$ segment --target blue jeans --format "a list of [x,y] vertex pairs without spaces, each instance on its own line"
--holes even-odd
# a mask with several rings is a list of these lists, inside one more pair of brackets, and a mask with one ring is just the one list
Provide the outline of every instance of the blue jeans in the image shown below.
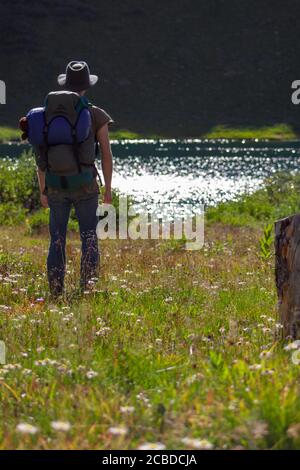
[[96,182],[92,187],[79,190],[72,190],[72,191],[48,189],[48,202],[50,209],[50,215],[49,226],[51,239],[47,261],[47,267],[50,292],[55,296],[59,295],[63,292],[66,260],[65,250],[67,226],[72,205],[74,205],[79,224],[80,234],[82,244],[81,265],[81,287],[85,288],[91,278],[97,275],[99,263],[98,241],[96,233],[96,228],[98,221],[96,214],[99,190]]

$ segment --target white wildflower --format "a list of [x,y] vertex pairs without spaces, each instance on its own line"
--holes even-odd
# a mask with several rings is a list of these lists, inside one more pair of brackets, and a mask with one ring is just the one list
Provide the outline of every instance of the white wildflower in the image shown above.
[[136,409],[132,406],[121,406],[120,408],[120,412],[124,414],[132,414],[135,410]]
[[69,422],[61,421],[52,421],[51,424],[52,429],[58,431],[64,432],[68,432],[71,428],[71,424]]
[[3,367],[3,369],[8,370],[18,370],[22,369],[22,368],[21,364],[17,363],[13,364],[5,364]]
[[17,431],[23,434],[28,434],[33,435],[37,433],[38,432],[38,428],[37,427],[27,423],[19,423],[16,428]]
[[262,366],[261,364],[256,364],[249,366],[249,369],[252,370],[259,370],[263,367]]
[[291,343],[290,343],[284,347],[284,350],[288,350],[286,351],[298,349],[300,348],[300,340],[297,340],[295,341]]
[[102,327],[101,329],[96,332],[96,336],[106,336],[111,330],[111,328],[109,327]]
[[261,359],[266,358],[266,359],[271,357],[272,356],[272,352],[270,351],[263,351],[259,354],[261,355],[259,356]]
[[213,445],[212,443],[205,439],[196,439],[190,438],[186,437],[188,438],[183,438],[182,441],[183,444],[190,448],[204,450],[212,450],[214,446]]
[[89,379],[91,379],[98,376],[98,373],[96,371],[90,370],[86,373],[86,377]]
[[148,442],[141,445],[136,449],[141,450],[165,450],[166,448],[166,446],[162,443],[159,442],[155,443],[148,443]]
[[120,426],[118,427],[110,427],[108,431],[113,435],[118,436],[124,436],[128,433],[128,429],[124,426]]
[[274,369],[267,369],[263,371],[262,371],[261,375],[267,375],[265,376],[272,375],[275,373]]

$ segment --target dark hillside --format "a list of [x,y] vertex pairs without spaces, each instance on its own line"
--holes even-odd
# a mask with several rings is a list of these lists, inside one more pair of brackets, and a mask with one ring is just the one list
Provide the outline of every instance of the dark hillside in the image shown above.
[[33,106],[40,105],[47,91],[56,88],[56,74],[63,72],[67,61],[81,57],[89,62],[92,70],[101,76],[100,84],[90,95],[91,99],[109,112],[117,122],[115,128],[127,128],[138,132],[159,133],[171,136],[198,136],[216,124],[241,125],[262,125],[286,122],[300,129],[300,108],[291,104],[291,81],[300,78],[300,44],[299,37],[300,3],[295,0],[183,0],[158,2],[143,0],[111,0],[107,1],[59,0],[0,0],[0,78],[7,84],[7,105],[0,105],[0,125],[16,126],[17,118]]

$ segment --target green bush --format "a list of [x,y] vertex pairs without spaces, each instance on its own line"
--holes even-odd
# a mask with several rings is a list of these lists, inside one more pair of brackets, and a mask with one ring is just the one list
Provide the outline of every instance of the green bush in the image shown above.
[[278,173],[265,181],[265,186],[252,194],[246,194],[234,201],[230,201],[222,203],[215,207],[208,208],[206,212],[206,220],[209,222],[220,222],[233,225],[255,225],[259,224],[263,226],[276,220],[291,215],[300,211],[300,174],[293,175],[286,173]]
[[40,204],[39,197],[39,191],[36,173],[35,159],[31,151],[28,153],[24,152],[19,159],[1,158],[0,161],[0,204],[11,203],[18,204],[30,211],[38,208]]
[[21,204],[15,203],[6,202],[0,204],[0,225],[8,225],[13,226],[25,221],[27,211]]
[[[26,218],[27,233],[31,234],[37,232],[43,229],[48,226],[49,222],[49,209],[42,208],[30,214]],[[78,223],[75,215],[71,214],[68,225],[68,229],[72,231],[78,231]]]
[[[48,212],[41,208],[35,160],[32,152],[24,152],[19,159],[4,158],[0,158],[0,225],[14,225],[26,221],[27,226],[29,231],[39,229],[44,226],[48,225]],[[72,210],[69,225],[70,230],[78,230],[78,224],[74,210]],[[113,205],[116,207],[117,219],[119,218],[119,193],[113,190]]]

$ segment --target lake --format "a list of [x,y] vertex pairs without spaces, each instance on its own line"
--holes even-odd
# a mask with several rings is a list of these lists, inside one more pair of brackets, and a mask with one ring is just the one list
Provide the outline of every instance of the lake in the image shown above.
[[[194,139],[180,140],[161,140],[112,141],[112,148],[114,156],[114,173],[113,186],[119,189],[121,193],[131,195],[139,205],[146,205],[151,209],[162,203],[168,211],[172,207],[184,212],[186,207],[192,207],[197,208],[200,204],[214,205],[222,201],[231,200],[246,192],[251,192],[262,186],[265,178],[279,171],[297,171],[300,167],[300,145],[299,141],[287,142],[240,141],[207,141]],[[16,157],[29,146],[13,144],[1,144],[0,149],[0,156]]]

